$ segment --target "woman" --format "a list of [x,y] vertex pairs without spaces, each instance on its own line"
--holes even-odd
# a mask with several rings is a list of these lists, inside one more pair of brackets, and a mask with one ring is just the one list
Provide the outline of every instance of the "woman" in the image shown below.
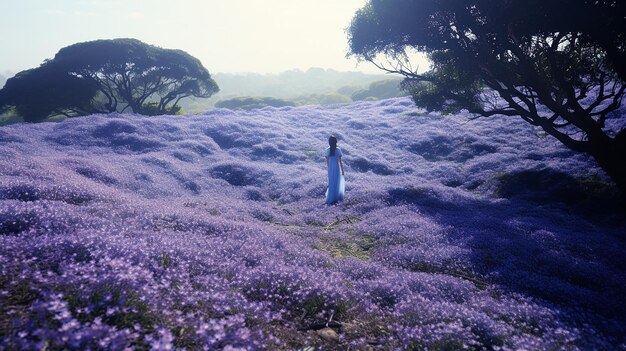
[[326,204],[332,204],[343,200],[345,191],[344,171],[341,157],[342,157],[341,149],[337,147],[337,138],[332,135],[329,139],[329,148],[327,148],[325,153],[328,172],[328,187],[326,193]]

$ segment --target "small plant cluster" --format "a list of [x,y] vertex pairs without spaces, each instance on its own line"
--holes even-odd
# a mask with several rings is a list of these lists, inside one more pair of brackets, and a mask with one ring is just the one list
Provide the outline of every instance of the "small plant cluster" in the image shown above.
[[[612,205],[611,185],[602,174],[591,174],[590,158],[572,153],[514,119],[468,120],[463,114],[445,118],[415,109],[407,97],[335,107],[266,108],[249,111],[215,110],[204,115],[177,118],[100,115],[36,125],[13,125],[0,128],[0,349],[147,349],[154,350],[189,349],[259,350],[264,349],[489,350],[618,349],[624,346],[624,231],[626,224]],[[323,205],[326,177],[323,153],[330,133],[337,135],[343,152],[347,186],[346,201],[336,206]],[[524,189],[527,170],[539,173],[531,188]],[[578,192],[589,201],[577,206],[570,198]],[[592,185],[601,184],[601,191],[589,196]]]

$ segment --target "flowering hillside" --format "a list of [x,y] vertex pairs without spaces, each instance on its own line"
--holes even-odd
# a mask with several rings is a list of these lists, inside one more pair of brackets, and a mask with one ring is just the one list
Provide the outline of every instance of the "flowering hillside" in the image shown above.
[[[626,222],[617,208],[616,190],[588,156],[574,153],[517,118],[470,119],[465,115],[443,117],[416,109],[408,97],[332,107],[268,108],[241,113],[218,108],[203,115],[179,117],[145,117],[133,115],[96,115],[53,123],[0,127],[0,349],[233,349],[417,350],[496,349],[624,349],[626,278],[624,233]],[[335,206],[324,205],[326,178],[323,154],[329,134],[338,136],[346,171],[346,202]]]

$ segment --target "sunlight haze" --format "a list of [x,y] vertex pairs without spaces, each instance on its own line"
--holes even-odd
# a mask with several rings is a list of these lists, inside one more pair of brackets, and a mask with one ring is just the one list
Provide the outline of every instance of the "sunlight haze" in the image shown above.
[[3,34],[0,38],[3,53],[0,57],[0,72],[15,72],[39,66],[45,59],[52,58],[59,49],[75,43],[99,39],[134,38],[159,47],[184,50],[199,59],[210,72],[242,72],[275,73],[293,69],[305,70],[311,67],[331,68],[341,71],[381,72],[369,63],[345,58],[348,48],[346,30],[355,11],[365,4],[366,0],[214,0],[210,1],[190,0],[169,1],[163,0],[61,0],[57,1],[37,0],[10,1],[3,0],[0,4],[0,30]]

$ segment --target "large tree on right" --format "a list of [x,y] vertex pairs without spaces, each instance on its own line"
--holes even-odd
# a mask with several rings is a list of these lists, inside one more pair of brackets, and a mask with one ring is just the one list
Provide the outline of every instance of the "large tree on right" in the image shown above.
[[[467,110],[479,116],[503,115],[520,117],[534,126],[538,126],[573,150],[590,154],[626,196],[626,130],[621,108],[626,86],[626,0],[370,0],[355,15],[348,30],[350,54],[372,62],[382,69],[405,76],[403,85],[418,106],[446,113]],[[409,53],[414,51],[426,53],[431,63],[429,71],[419,74]]]

